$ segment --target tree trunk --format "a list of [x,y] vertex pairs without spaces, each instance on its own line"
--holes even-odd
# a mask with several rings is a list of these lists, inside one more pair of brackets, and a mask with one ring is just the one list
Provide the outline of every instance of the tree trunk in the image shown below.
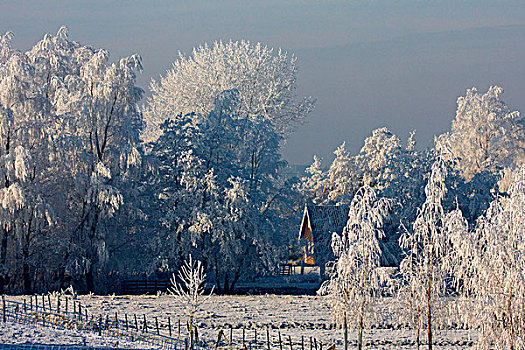
[[[3,266],[6,270],[7,268],[7,258],[8,232],[7,227],[2,228],[2,233],[0,249],[0,266]],[[6,287],[8,281],[6,277],[0,276],[0,292],[3,293],[5,292],[5,285]]]
[[365,302],[365,298],[364,296],[361,305],[361,311],[359,316],[359,320],[358,339],[358,350],[362,350],[363,344],[362,345],[362,340],[364,321],[364,312]]
[[344,350],[348,350],[348,331],[347,316],[345,311],[344,318],[343,322],[344,321],[343,325],[344,331]]
[[241,267],[239,266],[235,272],[234,278],[230,286],[230,294],[233,293],[235,286],[239,279],[241,274]]
[[98,254],[96,241],[97,239],[97,229],[99,218],[99,210],[97,206],[93,206],[91,209],[93,214],[93,218],[91,222],[88,230],[89,240],[89,245],[87,248],[88,251],[86,256],[90,262],[88,270],[85,275],[87,292],[95,292],[94,280],[95,276],[95,272],[98,259]]
[[510,350],[514,350],[514,332],[513,328],[512,311],[512,307],[511,309],[512,303],[512,293],[511,291],[507,304],[508,314],[510,334],[510,338],[511,343],[510,346]]
[[420,348],[420,330],[419,326],[416,326],[416,349],[419,350]]
[[23,266],[23,277],[24,289],[24,293],[27,295],[31,295],[32,293],[31,282],[30,267],[28,263],[24,259]]
[[30,217],[27,226],[23,243],[22,251],[23,271],[22,273],[23,277],[24,291],[26,295],[32,295],[31,284],[30,266],[28,262],[30,257],[31,233],[32,221],[32,217]]
[[94,292],[95,287],[94,286],[94,278],[93,267],[94,266],[90,265],[87,272],[86,273],[85,278],[86,280],[86,284],[87,292]]
[[428,348],[430,350],[432,350],[432,312],[431,297],[431,293],[432,279],[430,278],[428,282],[427,297],[427,328]]
[[229,280],[228,273],[225,273],[224,281],[223,286],[223,293],[224,295],[228,295],[231,294],[231,287],[229,283]]
[[323,263],[321,263],[319,267],[320,267],[320,281],[323,281],[325,276],[325,264]]

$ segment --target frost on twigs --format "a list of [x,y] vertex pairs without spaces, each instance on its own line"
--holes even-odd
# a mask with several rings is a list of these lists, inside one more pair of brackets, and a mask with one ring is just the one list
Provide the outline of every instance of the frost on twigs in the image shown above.
[[188,56],[180,54],[173,67],[159,82],[152,82],[151,87],[153,94],[148,106],[145,110],[146,128],[144,135],[145,140],[156,140],[160,134],[159,126],[168,118],[175,115],[193,113],[205,115],[214,110],[214,97],[222,91],[236,89],[239,93],[239,100],[235,111],[241,118],[270,120],[278,132],[282,134],[290,131],[312,110],[315,102],[311,97],[299,102],[296,97],[296,77],[297,73],[296,58],[280,50],[274,50],[263,44],[244,41],[215,42],[211,45],[205,45],[194,48],[192,54]]
[[432,166],[431,174],[425,189],[426,199],[419,211],[416,219],[411,230],[406,229],[400,238],[400,247],[405,250],[405,255],[399,267],[401,278],[398,294],[398,300],[402,307],[402,321],[408,324],[416,333],[416,343],[419,348],[420,331],[426,327],[428,345],[432,349],[433,341],[433,329],[436,324],[444,320],[444,310],[441,297],[446,293],[446,281],[450,267],[447,260],[451,247],[445,224],[445,215],[442,203],[447,190],[445,183],[447,172],[447,167],[440,155]]
[[179,271],[178,276],[181,282],[178,282],[175,274],[172,275],[171,280],[171,287],[169,290],[170,294],[177,296],[179,300],[183,303],[188,319],[190,337],[190,341],[192,341],[192,331],[194,328],[196,314],[201,310],[203,305],[209,298],[213,292],[213,288],[209,295],[205,295],[204,285],[206,278],[206,274],[200,260],[194,261],[191,255],[190,255],[188,260],[186,260]]
[[355,195],[351,203],[346,226],[341,234],[333,233],[332,246],[336,259],[331,268],[329,280],[323,283],[318,293],[327,297],[326,299],[331,308],[334,320],[343,327],[346,334],[348,324],[358,330],[358,347],[362,347],[362,333],[365,326],[373,315],[372,311],[374,298],[378,295],[387,282],[385,274],[380,267],[381,250],[379,240],[385,236],[382,229],[384,219],[388,214],[391,202],[384,198],[377,198],[375,191],[370,186],[363,186]]
[[443,153],[447,160],[456,160],[455,165],[465,179],[470,180],[476,174],[485,170],[496,172],[505,167],[513,167],[521,163],[525,158],[525,150],[523,146],[525,139],[525,130],[523,119],[518,111],[512,111],[501,98],[503,88],[496,86],[491,86],[486,93],[480,93],[476,88],[468,89],[465,95],[458,98],[456,116],[452,124],[452,131],[439,136],[437,146]]
[[467,306],[463,311],[464,321],[479,332],[477,349],[525,349],[525,183],[525,165],[514,171],[514,182],[510,185],[508,197],[500,197],[493,201],[483,217],[479,218],[476,230],[464,236],[458,245],[456,265],[456,276]]

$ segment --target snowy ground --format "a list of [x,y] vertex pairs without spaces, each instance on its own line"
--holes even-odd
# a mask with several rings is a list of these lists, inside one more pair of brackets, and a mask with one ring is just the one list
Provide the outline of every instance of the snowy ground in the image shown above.
[[0,349],[6,344],[15,344],[29,348],[44,348],[60,346],[65,347],[80,346],[87,348],[117,348],[126,349],[147,348],[147,344],[126,341],[107,336],[99,336],[95,333],[72,330],[64,330],[32,325],[27,325],[11,322],[4,323],[0,321]]
[[[331,344],[335,343],[337,348],[341,348],[341,334],[331,322],[329,310],[321,296],[286,296],[266,295],[264,296],[212,296],[196,316],[201,340],[216,341],[218,333],[222,329],[228,338],[232,327],[234,338],[242,345],[242,331],[244,327],[246,342],[254,340],[256,329],[260,346],[266,348],[266,331],[268,327],[273,349],[278,348],[278,336],[280,332],[285,349],[290,349],[288,338],[291,337],[294,349],[301,349],[301,336],[304,340],[305,349],[309,349],[310,336],[315,338],[318,345],[322,342],[325,349]],[[181,338],[186,337],[186,333],[184,307],[172,296],[117,296],[113,297],[89,296],[79,296],[77,300],[93,315],[117,314],[123,320],[125,313],[132,324],[135,314],[140,323],[145,314],[148,320],[149,327],[153,327],[156,316],[160,324],[161,333],[167,334],[167,316],[171,318],[174,337],[178,332],[178,324],[177,320],[181,319]],[[369,349],[414,349],[414,334],[395,323],[387,320],[366,331],[364,337]],[[438,331],[435,337],[436,349],[471,349],[473,335],[467,331],[451,329]],[[0,343],[27,342],[45,342],[46,336],[44,331],[28,327],[16,326],[12,332],[9,326],[1,325]],[[111,339],[97,339],[94,335],[72,334],[69,338],[66,331],[62,331],[54,339],[65,344],[81,344],[85,341],[92,346],[113,346]],[[29,297],[8,297],[8,299],[20,301]],[[384,299],[385,308],[391,301]],[[351,334],[349,339],[354,340],[356,334]],[[119,347],[127,345],[120,343]]]

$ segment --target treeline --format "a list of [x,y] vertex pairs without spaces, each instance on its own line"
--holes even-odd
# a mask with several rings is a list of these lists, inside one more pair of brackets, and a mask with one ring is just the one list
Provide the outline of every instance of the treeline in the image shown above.
[[[522,349],[525,343],[525,164],[515,170],[507,195],[498,197],[491,202],[488,209],[477,220],[476,225],[469,225],[457,203],[455,208],[447,211],[443,205],[447,191],[446,180],[449,170],[441,154],[438,154],[425,187],[425,199],[418,211],[416,219],[409,227],[404,227],[398,245],[403,249],[402,260],[397,268],[383,268],[380,263],[381,250],[380,241],[384,236],[382,226],[394,200],[379,197],[374,189],[367,185],[360,188],[351,201],[348,221],[342,233],[333,233],[332,247],[335,258],[329,265],[330,277],[320,288],[319,293],[326,296],[336,322],[344,327],[346,350],[349,328],[357,330],[358,349],[363,349],[363,330],[371,327],[378,315],[388,315],[413,331],[417,349],[425,342],[431,350],[435,342],[436,330],[449,327],[473,330],[477,335],[474,343],[476,349]],[[395,302],[387,307],[381,300],[386,295],[393,296]]]
[[[343,231],[334,233],[330,245],[331,252],[323,251],[316,253],[331,256],[327,263],[330,278],[322,286],[319,293],[327,296],[334,318],[346,331],[350,328],[357,330],[358,349],[363,348],[363,331],[372,325],[376,316],[384,313],[398,316],[397,321],[413,330],[417,348],[425,342],[430,350],[435,343],[436,328],[459,327],[476,331],[478,336],[475,342],[476,349],[519,349],[525,346],[525,136],[524,121],[517,111],[511,111],[500,98],[501,88],[492,86],[485,94],[472,89],[458,99],[458,107],[451,131],[435,138],[435,148],[417,152],[412,136],[404,147],[397,137],[384,128],[373,131],[358,155],[352,157],[341,145],[335,152],[336,157],[327,171],[323,170],[317,157],[308,171],[312,176],[303,180],[299,189],[319,204],[349,204],[348,220]],[[388,268],[381,265],[381,257],[392,244],[397,244],[398,265]],[[389,313],[380,299],[386,295],[395,297],[395,305]]]
[[[309,174],[296,186],[300,193],[317,205],[349,205],[361,186],[371,186],[379,196],[392,199],[392,206],[384,223],[385,236],[382,240],[386,249],[397,246],[398,250],[392,249],[384,254],[396,255],[399,263],[403,255],[398,243],[401,233],[412,226],[425,199],[425,186],[431,173],[431,166],[438,158],[444,160],[448,175],[443,179],[448,190],[443,199],[444,210],[459,208],[468,222],[472,227],[497,196],[507,196],[510,184],[513,180],[512,171],[525,161],[525,123],[519,112],[513,111],[501,100],[502,88],[493,85],[486,93],[479,92],[474,88],[467,90],[466,95],[458,98],[458,106],[451,130],[436,137],[434,147],[423,150],[415,148],[415,131],[411,133],[407,141],[403,142],[386,128],[375,129],[365,140],[359,153],[353,156],[342,143],[334,152],[335,158],[327,169],[323,167],[319,158],[315,155],[312,165],[305,171]],[[316,252],[315,260],[327,262],[333,258],[329,244]]]
[[72,285],[76,290],[102,293],[115,290],[123,278],[137,277],[168,278],[190,254],[202,261],[221,294],[231,292],[241,275],[270,273],[287,253],[290,220],[295,220],[296,194],[281,175],[284,164],[278,149],[286,135],[313,107],[314,100],[295,101],[296,58],[260,45],[247,42],[227,42],[196,48],[191,57],[181,57],[161,81],[152,83],[153,97],[142,107],[138,106],[144,91],[136,86],[136,73],[142,69],[140,56],[134,55],[111,62],[108,51],[85,46],[69,39],[64,27],[55,35],[47,35],[26,53],[13,49],[11,32],[0,37],[0,250],[0,292],[32,292],[54,290]]
[[[493,87],[483,94],[471,89],[458,100],[458,110],[450,132],[438,137],[433,150],[417,150],[413,132],[405,145],[385,128],[375,130],[357,155],[351,155],[342,144],[335,152],[335,159],[327,170],[316,157],[305,179],[286,179],[282,171],[286,164],[279,151],[286,138],[314,107],[314,98],[296,99],[296,57],[250,42],[220,42],[195,48],[191,55],[179,57],[167,74],[150,85],[152,96],[140,106],[144,91],[136,86],[136,73],[142,69],[140,56],[136,55],[112,61],[107,51],[86,46],[69,39],[65,27],[55,35],[47,35],[26,53],[12,48],[12,33],[0,37],[0,270],[0,289],[4,292],[37,292],[74,286],[77,291],[111,292],[122,279],[140,277],[167,278],[191,255],[201,262],[219,293],[231,293],[240,277],[273,272],[278,262],[289,257],[289,246],[297,248],[296,235],[300,211],[306,199],[320,205],[350,204],[359,188],[365,185],[374,189],[380,197],[394,199],[383,224],[387,244],[400,262],[404,254],[397,241],[402,233],[411,228],[426,197],[423,190],[437,156],[447,163],[448,175],[444,181],[449,190],[442,201],[446,210],[459,207],[469,224],[474,224],[496,197],[507,195],[513,168],[524,160],[525,137],[522,119],[500,100],[501,88]],[[331,251],[316,249],[317,262],[331,261]]]

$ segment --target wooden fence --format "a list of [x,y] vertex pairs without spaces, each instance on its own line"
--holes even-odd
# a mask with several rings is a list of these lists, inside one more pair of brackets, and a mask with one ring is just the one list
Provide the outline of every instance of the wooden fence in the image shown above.
[[146,294],[155,295],[159,292],[167,292],[169,287],[171,286],[171,282],[168,280],[126,280],[122,282],[122,294],[127,295],[144,295]]
[[132,315],[120,315],[116,312],[112,315],[97,315],[89,314],[86,307],[76,300],[63,297],[42,296],[32,296],[22,302],[8,301],[3,295],[0,321],[8,321],[26,324],[31,324],[62,329],[75,329],[132,341],[145,343],[155,348],[170,350],[202,350],[206,349],[225,350],[335,350],[335,344],[327,344],[313,337],[301,336],[300,340],[283,335],[279,329],[272,329],[271,327],[250,329],[240,328],[218,329],[216,338],[212,336],[207,339],[203,339],[199,336],[200,332],[196,325],[191,332],[188,324],[168,317],[163,320],[157,317],[152,317]]
[[[154,347],[169,350],[201,350],[200,344],[194,342],[190,344],[187,339],[184,340],[161,334],[160,329],[161,324],[155,316],[154,323],[150,320],[149,327],[145,314],[142,320],[138,321],[136,316],[130,320],[125,314],[125,319],[119,318],[118,314],[110,315],[91,315],[78,301],[67,298],[63,299],[57,298],[53,304],[49,295],[45,298],[42,294],[41,298],[37,296],[31,296],[29,300],[21,302],[9,301],[2,295],[2,308],[0,319],[4,322],[8,321],[17,323],[62,329],[72,329],[95,333],[100,336],[104,335],[136,342],[142,342]],[[170,320],[168,318],[170,336],[172,332]]]

